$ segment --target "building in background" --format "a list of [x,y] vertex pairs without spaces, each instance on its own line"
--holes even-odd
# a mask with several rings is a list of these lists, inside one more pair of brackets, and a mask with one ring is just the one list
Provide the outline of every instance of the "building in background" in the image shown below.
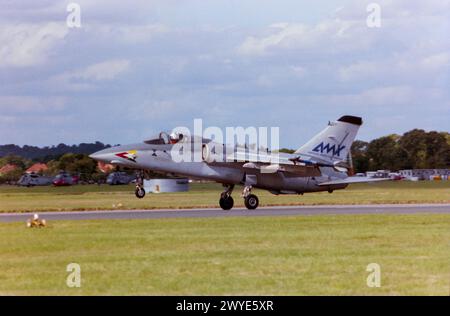
[[415,180],[448,180],[450,177],[450,169],[409,169],[407,170],[401,170],[399,171],[400,175],[408,179]]
[[109,173],[115,170],[117,168],[114,165],[101,162],[98,162],[97,166],[100,171],[104,173]]
[[48,166],[44,163],[36,163],[30,167],[26,170],[26,173],[40,173],[44,172],[48,170]]
[[16,165],[10,164],[6,164],[6,165],[0,168],[0,176],[6,175],[7,174],[11,172],[16,170],[18,167]]

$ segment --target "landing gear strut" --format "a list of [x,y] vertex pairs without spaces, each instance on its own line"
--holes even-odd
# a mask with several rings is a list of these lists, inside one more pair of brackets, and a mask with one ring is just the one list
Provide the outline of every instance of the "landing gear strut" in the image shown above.
[[259,200],[257,196],[253,194],[251,194],[252,186],[245,186],[243,191],[242,195],[244,198],[244,202],[247,209],[251,210],[255,210],[259,205]]
[[227,187],[227,189],[221,195],[219,202],[220,207],[224,210],[228,210],[227,211],[232,209],[234,205],[234,200],[231,195],[234,188],[234,185],[230,185],[225,187]]
[[145,197],[146,193],[143,185],[144,175],[143,171],[139,172],[138,171],[136,178],[136,185],[135,194],[137,198],[141,199]]

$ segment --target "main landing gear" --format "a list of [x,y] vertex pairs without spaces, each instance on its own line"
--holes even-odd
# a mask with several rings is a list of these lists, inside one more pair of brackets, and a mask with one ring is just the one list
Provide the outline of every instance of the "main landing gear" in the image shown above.
[[230,210],[233,208],[234,204],[234,200],[231,195],[232,192],[234,188],[234,185],[230,185],[225,187],[228,189],[222,193],[219,201],[220,207],[224,210]]
[[[244,199],[244,203],[247,209],[251,210],[255,210],[259,205],[259,200],[257,196],[251,193],[252,186],[245,186],[243,191],[242,196]],[[225,187],[228,189],[222,193],[219,201],[220,207],[224,210],[230,210],[232,209],[234,205],[234,201],[231,195],[233,191],[234,187],[234,185],[230,185]]]
[[251,194],[252,186],[245,186],[243,191],[242,195],[244,198],[244,202],[247,209],[251,210],[255,210],[259,205],[259,200],[257,196],[253,194]]

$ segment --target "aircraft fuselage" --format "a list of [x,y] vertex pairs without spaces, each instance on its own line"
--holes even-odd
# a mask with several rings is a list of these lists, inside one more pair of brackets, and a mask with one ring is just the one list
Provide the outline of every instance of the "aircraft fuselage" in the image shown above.
[[[168,173],[180,176],[184,176],[197,179],[209,180],[231,185],[245,184],[245,179],[250,178],[253,180],[252,187],[264,189],[276,194],[300,194],[308,192],[329,191],[333,190],[344,189],[347,185],[318,186],[318,184],[332,179],[345,177],[331,168],[327,167],[321,167],[322,176],[313,177],[309,176],[305,177],[278,172],[270,173],[261,173],[260,170],[254,169],[243,168],[242,163],[236,162],[219,162],[210,164],[203,161],[188,161],[174,162],[172,155],[172,145],[152,145],[141,143],[131,145],[119,146],[110,148],[91,155],[91,157],[97,160],[139,170],[149,170],[166,174]],[[129,152],[133,153],[133,157],[127,157]],[[227,148],[229,153],[233,149]]]

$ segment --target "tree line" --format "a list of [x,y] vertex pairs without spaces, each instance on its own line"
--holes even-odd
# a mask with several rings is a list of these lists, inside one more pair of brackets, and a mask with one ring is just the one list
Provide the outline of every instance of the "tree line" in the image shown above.
[[3,157],[11,155],[19,156],[23,158],[35,161],[43,162],[47,162],[56,159],[58,159],[65,154],[69,153],[78,154],[90,154],[94,152],[99,151],[103,149],[111,147],[110,145],[106,145],[98,141],[94,143],[81,143],[77,145],[72,145],[60,144],[56,146],[49,146],[41,147],[25,145],[22,147],[14,144],[0,145],[0,157]]
[[[97,166],[97,162],[92,159],[86,154],[82,154],[66,153],[46,162],[48,169],[37,173],[47,176],[54,176],[62,171],[70,173],[74,175],[79,175],[81,181],[85,181],[86,182],[92,180],[94,181],[105,180],[106,175],[99,170]],[[17,168],[4,174],[0,174],[0,183],[11,182],[17,181],[25,171],[34,164],[36,159],[33,160],[21,157],[17,155],[8,155],[0,159],[0,168],[8,164],[13,165]]]
[[418,169],[432,169],[449,168],[450,164],[450,134],[446,132],[439,132],[433,131],[427,132],[421,129],[414,129],[402,135],[394,134],[378,138],[368,142],[358,140],[353,143],[351,150],[354,168],[356,172],[364,172],[368,170],[378,170],[382,169],[387,170]]

